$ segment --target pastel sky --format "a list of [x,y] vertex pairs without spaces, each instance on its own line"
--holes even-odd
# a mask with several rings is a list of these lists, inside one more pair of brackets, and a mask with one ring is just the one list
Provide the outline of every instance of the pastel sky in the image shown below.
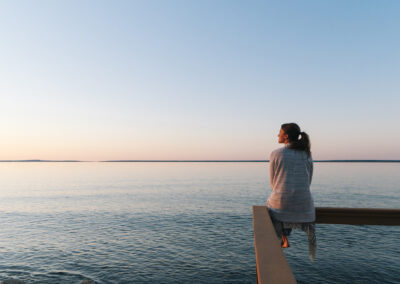
[[267,159],[272,150],[279,147],[276,136],[282,123],[295,122],[310,135],[314,159],[400,159],[400,1],[281,1],[204,1],[88,1],[38,1],[1,0],[0,8],[0,159],[67,159],[90,160],[125,159]]

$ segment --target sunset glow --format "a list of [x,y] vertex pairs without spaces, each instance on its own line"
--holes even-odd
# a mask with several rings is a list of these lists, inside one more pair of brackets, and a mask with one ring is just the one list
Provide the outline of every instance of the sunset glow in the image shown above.
[[235,1],[119,1],[1,1],[0,6],[0,61],[0,125],[2,132],[0,143],[0,160],[35,159],[73,160],[166,159],[241,159],[268,159],[269,152],[278,147],[277,136],[281,123],[296,122],[310,135],[314,159],[400,159],[399,139],[400,71],[399,2],[393,1],[300,1],[286,2],[254,1],[250,3]]

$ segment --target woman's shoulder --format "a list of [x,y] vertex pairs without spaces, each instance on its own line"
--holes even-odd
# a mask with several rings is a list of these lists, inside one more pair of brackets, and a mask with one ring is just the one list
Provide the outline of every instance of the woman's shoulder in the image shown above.
[[284,151],[286,148],[287,147],[283,147],[276,149],[272,151],[270,155],[270,159],[271,159],[275,158],[280,157],[282,156]]
[[306,152],[304,151],[299,150],[290,148],[289,146],[284,146],[286,147],[279,148],[272,152],[275,158],[276,157],[280,157],[281,159],[290,161],[297,160],[309,160],[309,158]]

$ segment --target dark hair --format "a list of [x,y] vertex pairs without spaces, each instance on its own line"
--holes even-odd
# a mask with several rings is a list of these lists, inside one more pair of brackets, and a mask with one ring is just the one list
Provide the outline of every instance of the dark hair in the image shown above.
[[[310,140],[308,134],[305,133],[300,131],[300,127],[295,123],[286,123],[281,125],[282,130],[288,135],[289,144],[289,148],[306,152],[309,157],[311,154],[311,149],[310,151],[311,145]],[[300,138],[299,140],[299,136],[301,136]]]

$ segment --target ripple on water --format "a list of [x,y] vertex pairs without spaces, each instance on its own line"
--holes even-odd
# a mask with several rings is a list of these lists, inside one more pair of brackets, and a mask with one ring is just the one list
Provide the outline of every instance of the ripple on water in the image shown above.
[[[256,278],[252,225],[251,205],[264,204],[268,194],[267,166],[260,164],[216,164],[204,165],[164,164],[144,165],[136,164],[112,165],[83,163],[78,165],[66,165],[58,164],[57,169],[50,169],[57,176],[47,181],[49,167],[42,172],[35,168],[35,177],[18,180],[7,176],[25,176],[27,169],[18,173],[18,167],[13,167],[13,175],[4,175],[0,181],[0,218],[2,226],[0,230],[0,278],[19,278],[29,283],[79,283],[86,278],[101,283],[254,283]],[[400,257],[400,247],[397,242],[400,231],[397,227],[318,225],[317,229],[318,247],[316,262],[312,263],[308,259],[306,237],[300,232],[296,232],[290,237],[291,247],[284,252],[299,283],[400,283],[398,264]],[[400,194],[397,187],[400,182],[398,167],[392,169],[390,165],[325,165],[317,164],[314,189],[316,202],[318,206],[371,207],[394,207],[399,204]],[[40,165],[28,165],[25,167],[41,167]],[[373,191],[376,186],[380,192]],[[6,167],[3,172],[11,171]]]

